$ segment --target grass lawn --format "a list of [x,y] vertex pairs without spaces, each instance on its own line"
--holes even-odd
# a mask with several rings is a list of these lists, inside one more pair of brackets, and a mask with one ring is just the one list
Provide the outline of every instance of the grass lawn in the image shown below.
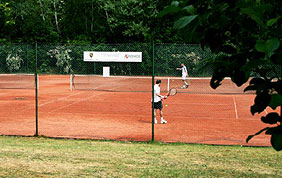
[[230,146],[220,146],[189,144],[142,143],[130,142],[99,141],[87,140],[54,139],[30,137],[16,137],[0,136],[0,177],[103,177],[276,177],[282,177],[282,152],[276,152],[272,147],[252,147]]

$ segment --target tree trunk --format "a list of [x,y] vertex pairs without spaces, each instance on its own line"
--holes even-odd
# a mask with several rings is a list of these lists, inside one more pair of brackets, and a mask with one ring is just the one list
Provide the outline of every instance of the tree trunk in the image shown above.
[[41,0],[37,1],[39,2],[40,7],[43,21],[45,21],[45,17],[43,4],[42,4]]
[[56,0],[54,0],[53,3],[54,10],[55,22],[57,31],[60,35],[60,31],[59,27],[57,14],[56,7]]

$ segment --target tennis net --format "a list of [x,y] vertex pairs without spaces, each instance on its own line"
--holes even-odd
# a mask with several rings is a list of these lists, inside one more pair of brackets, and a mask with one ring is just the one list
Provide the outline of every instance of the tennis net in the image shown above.
[[0,74],[0,89],[33,89],[35,86],[35,79],[34,74]]
[[[70,79],[71,89],[78,90],[95,90],[100,91],[123,92],[152,92],[152,77],[148,76],[114,76],[104,77],[100,75],[71,75]],[[171,88],[177,88],[179,93],[212,94],[249,94],[243,92],[247,84],[240,87],[238,87],[232,82],[230,78],[227,78],[222,81],[222,85],[215,90],[210,87],[210,82],[211,78],[195,78],[191,77],[187,79],[189,86],[188,88],[182,88],[183,84],[181,77],[173,77],[155,76],[155,80],[159,79],[162,81],[161,86],[162,92],[167,92]]]

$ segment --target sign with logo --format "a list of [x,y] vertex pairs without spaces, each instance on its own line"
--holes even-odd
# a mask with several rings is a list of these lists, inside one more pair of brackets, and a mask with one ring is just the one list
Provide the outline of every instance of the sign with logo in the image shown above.
[[110,52],[92,51],[84,51],[84,61],[91,62],[142,62],[142,52]]

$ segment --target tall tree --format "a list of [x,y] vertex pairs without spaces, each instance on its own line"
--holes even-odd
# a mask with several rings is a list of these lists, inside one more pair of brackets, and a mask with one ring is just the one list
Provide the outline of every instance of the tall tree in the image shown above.
[[156,18],[160,10],[167,4],[160,1],[146,0],[145,1],[135,0],[130,1],[124,0],[110,1],[112,0],[97,0],[95,1],[91,0],[83,1],[83,3],[74,0],[66,1],[64,6],[65,12],[62,25],[64,28],[62,33],[66,38],[77,41],[82,40],[90,41],[93,43],[97,43],[101,42],[106,43],[110,43],[149,42],[153,37],[162,42],[172,42],[174,38],[175,40],[177,35],[170,37],[166,35],[169,31],[170,35],[174,30],[171,28],[162,28],[168,24],[172,24],[170,20],[161,21]]
[[13,24],[12,28],[8,26],[4,26],[3,30],[6,34],[6,37],[15,42],[16,41],[20,42],[23,41],[57,41],[60,36],[60,26],[61,14],[63,13],[62,4],[65,1],[51,0],[28,0],[24,1],[14,0],[7,0],[10,11],[9,15],[11,20],[13,18]]
[[[104,13],[104,17],[107,22],[107,26],[110,32],[109,34],[108,41],[117,42],[148,42],[153,39],[151,38],[158,39],[163,42],[171,42],[175,35],[169,37],[165,35],[159,35],[165,33],[169,30],[171,35],[174,29],[169,28],[167,24],[171,23],[169,20],[161,21],[157,18],[157,16],[160,10],[159,8],[163,8],[167,4],[160,1],[145,0],[141,1],[139,0],[135,0],[129,1],[125,0],[115,1],[107,0],[105,1],[101,1],[101,6]],[[165,24],[167,28],[162,28]]]
[[9,35],[8,36],[10,30],[12,30],[15,24],[15,20],[13,16],[12,15],[12,10],[9,6],[9,3],[4,1],[1,1],[0,4],[0,43],[3,39],[3,41],[6,41]]
[[[76,42],[99,43],[112,43],[149,42],[153,40],[159,42],[172,42],[183,41],[170,26],[172,23],[171,18],[163,20],[156,18],[158,13],[164,6],[168,5],[167,2],[160,0],[133,0],[129,1],[125,0],[87,0],[83,1],[69,0],[27,0],[23,1],[19,0],[2,0],[0,10],[0,19],[1,31],[4,38],[14,42],[30,42],[34,41],[55,42]],[[169,37],[168,34],[174,34]]]

